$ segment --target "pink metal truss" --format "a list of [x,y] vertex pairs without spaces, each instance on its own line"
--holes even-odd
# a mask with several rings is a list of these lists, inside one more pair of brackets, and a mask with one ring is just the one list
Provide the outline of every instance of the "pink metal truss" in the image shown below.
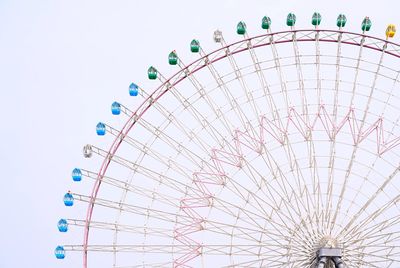
[[193,240],[189,237],[194,233],[203,230],[201,225],[204,220],[200,213],[200,208],[209,207],[213,193],[209,188],[209,184],[219,185],[223,185],[225,173],[224,166],[228,166],[241,167],[241,160],[244,156],[243,151],[249,149],[256,152],[260,152],[267,136],[271,137],[279,143],[284,144],[287,139],[287,134],[290,127],[295,127],[305,140],[310,139],[310,133],[315,130],[318,122],[322,124],[326,134],[330,140],[334,140],[336,135],[348,125],[352,136],[354,145],[357,145],[363,141],[369,136],[375,137],[377,146],[377,154],[381,155],[400,144],[400,136],[385,142],[384,134],[385,132],[381,117],[370,125],[361,130],[356,118],[355,111],[351,107],[342,120],[336,125],[331,117],[325,109],[324,105],[321,104],[315,116],[308,124],[295,109],[291,108],[288,116],[286,122],[282,122],[283,128],[278,126],[273,122],[264,116],[261,119],[261,123],[258,134],[255,136],[249,133],[236,130],[234,137],[234,152],[228,152],[223,149],[211,149],[211,155],[216,171],[207,173],[193,173],[193,180],[196,186],[196,191],[192,193],[199,196],[194,198],[185,198],[181,200],[181,210],[194,221],[181,223],[180,227],[175,230],[175,238],[188,248],[187,253],[175,261],[174,267],[190,267],[187,263],[201,254],[201,243]]

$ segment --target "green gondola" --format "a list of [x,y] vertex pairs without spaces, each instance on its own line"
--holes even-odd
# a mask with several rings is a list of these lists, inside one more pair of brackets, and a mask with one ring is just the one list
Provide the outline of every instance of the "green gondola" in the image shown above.
[[372,23],[370,19],[368,18],[370,17],[365,17],[362,22],[362,23],[361,27],[362,31],[369,31],[372,25]]
[[287,22],[286,20],[287,26],[294,26],[296,22],[296,18],[295,14],[291,13],[289,13],[287,17]]
[[347,21],[347,19],[345,15],[344,14],[340,14],[337,19],[337,26],[341,28],[342,27],[344,27]]
[[148,70],[148,77],[149,79],[154,80],[157,78],[157,73],[158,73],[157,69],[152,66],[150,66]]
[[269,29],[271,25],[271,21],[270,17],[266,16],[265,15],[262,19],[262,25],[261,23],[262,29],[267,29],[267,30]]
[[194,39],[191,42],[190,46],[191,52],[195,53],[199,52],[200,48],[200,44],[198,40]]
[[321,21],[321,14],[317,12],[314,12],[313,16],[312,17],[312,25],[316,26],[320,25]]
[[242,21],[240,21],[237,25],[237,34],[242,35],[244,35],[246,32],[246,24]]
[[172,65],[176,65],[178,62],[178,57],[176,52],[174,51],[173,51],[169,54],[168,58],[169,64]]

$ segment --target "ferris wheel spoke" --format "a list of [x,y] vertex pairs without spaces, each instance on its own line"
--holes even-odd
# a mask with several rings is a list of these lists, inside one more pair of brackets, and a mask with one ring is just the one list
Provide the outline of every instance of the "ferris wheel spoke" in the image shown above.
[[277,107],[273,100],[269,86],[267,80],[261,67],[256,53],[251,39],[248,39],[248,45],[249,49],[248,50],[252,59],[253,64],[262,88],[264,95],[269,106],[270,114],[272,114],[273,119],[275,120],[280,117],[279,116]]
[[[289,107],[291,106],[291,102],[288,98],[286,82],[285,78],[283,76],[283,70],[282,70],[279,58],[277,48],[276,50],[275,42],[273,38],[273,35],[271,35],[270,44],[271,42],[270,48],[271,46],[273,56],[275,63],[275,67],[278,73],[279,78],[281,87],[281,90],[285,97],[286,107],[286,109],[289,116]],[[291,168],[294,168],[294,164],[291,158],[292,158],[291,154],[292,154],[290,146],[288,141],[288,139],[286,144],[287,144],[288,148],[286,153],[287,153],[288,160],[289,158],[291,164]],[[282,130],[283,129],[287,126],[282,125],[282,120],[278,119],[278,123]]]
[[[194,106],[187,104],[187,100],[181,96],[178,95],[180,95],[178,90],[174,91],[171,91],[173,94],[178,96],[180,97],[176,97],[185,107],[187,111],[189,111],[192,116],[196,119],[200,126],[202,126],[210,135],[217,143],[221,143],[220,139],[219,139],[222,135],[214,128],[210,127],[208,120],[207,121],[205,117],[201,116],[201,112],[194,107]],[[216,114],[220,114],[217,111]]]
[[[321,196],[314,193],[317,191],[320,193],[320,180],[318,170],[317,162],[315,156],[315,149],[313,141],[312,132],[312,128],[308,127],[307,134],[307,140],[306,138],[308,144],[307,148],[309,159],[309,164],[312,172],[311,177],[313,182],[314,202],[314,208],[318,211],[320,207],[320,202],[318,196]],[[299,83],[299,88],[302,94],[302,115],[304,118],[305,126],[311,126],[311,123],[309,115],[307,97],[304,86],[304,80],[301,60],[300,59],[300,54],[298,46],[297,37],[296,33],[294,33],[293,38],[293,45],[295,57],[297,71],[297,75]],[[319,36],[319,32],[316,32],[314,35],[316,47],[316,63],[317,87],[318,103],[321,104],[321,90],[320,67],[320,59]],[[310,192],[305,194],[310,195]],[[319,226],[319,223],[316,224]]]
[[276,252],[278,253],[272,254],[270,256],[263,254],[262,258],[259,255],[256,259],[256,256],[254,259],[235,263],[230,265],[222,266],[221,268],[243,267],[281,267],[292,264],[289,262],[284,258],[284,253],[280,252]]
[[[224,95],[228,103],[232,109],[236,114],[241,123],[241,124],[244,129],[251,128],[252,128],[252,126],[246,123],[251,121],[247,118],[246,114],[242,109],[240,105],[227,87],[225,83],[220,75],[214,65],[210,64],[210,62],[207,55],[206,56],[202,50],[199,51],[201,51],[201,55],[205,57],[206,59],[206,64],[207,68]],[[229,52],[226,53],[229,54]]]
[[369,217],[363,220],[359,225],[355,226],[346,232],[349,232],[356,233],[360,232],[361,228],[367,228],[370,223],[379,216],[386,212],[389,209],[394,206],[396,206],[396,203],[399,202],[400,198],[400,195],[397,195],[392,199],[388,201],[385,205],[385,206],[379,208],[371,213]]
[[[399,236],[396,232],[391,232],[389,233],[382,233],[378,235],[372,236],[373,237],[370,236],[367,238],[356,240],[360,245],[360,246],[356,248],[363,248],[364,252],[366,247],[368,252],[368,249],[374,247],[378,247],[383,244],[384,246],[385,244],[387,248],[391,248],[393,249],[397,248],[394,245],[399,242],[400,237]],[[381,249],[384,250],[384,248]],[[390,253],[385,253],[388,254]]]
[[316,74],[316,78],[317,82],[316,86],[318,99],[317,104],[320,105],[322,104],[321,93],[322,86],[321,85],[321,60],[320,43],[320,39],[319,41],[320,36],[320,32],[317,31],[315,34],[315,54]]
[[237,256],[245,256],[254,257],[259,254],[260,249],[264,249],[262,252],[263,255],[272,256],[265,252],[267,248],[271,248],[271,251],[274,251],[276,246],[275,244],[261,243],[259,244],[248,244],[250,245],[242,244],[244,245],[237,244],[215,245],[202,245],[201,250],[202,254],[213,255],[225,255],[231,254]]
[[[233,233],[228,230],[235,230],[235,237],[246,240],[254,242],[258,242],[260,241],[251,234],[254,234],[267,232],[270,237],[275,237],[274,242],[282,245],[279,241],[282,237],[282,233],[276,234],[271,230],[265,230],[258,224],[257,219],[268,220],[264,218],[264,217],[246,209],[240,209],[241,212],[246,214],[248,216],[246,217],[241,216],[240,222],[237,222],[234,224],[225,223],[220,221],[215,221],[210,219],[204,220],[204,225],[201,227],[210,232],[231,237]],[[234,219],[239,216],[232,212],[229,207],[225,205],[217,206],[218,200],[215,200],[214,208],[228,215]],[[230,204],[229,206],[237,208],[237,206]],[[254,226],[258,227],[258,229],[254,229]]]
[[[304,80],[301,60],[300,59],[300,54],[298,46],[297,37],[296,32],[293,35],[293,45],[296,65],[298,81],[302,99],[302,115],[304,118],[305,125],[310,126],[310,121],[308,107],[307,97],[304,86]],[[309,157],[309,163],[310,167],[315,166],[313,170],[312,168],[313,173],[311,176],[313,180],[313,191],[319,187],[319,177],[318,170],[316,166],[317,162],[315,158],[315,150],[313,142],[311,127],[307,132],[307,140],[306,138],[308,144],[307,149]],[[319,71],[320,65],[320,55],[319,47],[318,34],[315,34],[316,44],[316,54],[317,76],[317,83],[318,99],[320,104],[320,98],[321,84]],[[314,199],[314,203],[318,211],[319,208],[319,200]]]
[[[231,53],[230,49],[225,42],[224,38],[222,38],[221,41],[221,45],[226,47],[226,51],[227,57],[238,81],[243,91],[248,103],[250,103],[254,114],[256,119],[260,118],[260,109],[254,100],[253,96],[252,96],[244,77],[234,57]],[[254,129],[251,124],[246,124],[253,135],[257,132]],[[245,114],[243,114],[246,119],[246,122],[249,122],[249,120]]]
[[[365,249],[368,249],[368,246],[359,248],[359,250],[354,250],[356,251],[352,252],[355,256],[359,256],[359,261],[358,265],[361,265],[369,267],[382,267],[382,265],[386,265],[388,262],[395,263],[400,262],[399,253],[395,247],[378,246],[374,245],[374,250],[365,252]],[[372,259],[368,262],[362,261],[363,257],[367,255]],[[393,252],[393,254],[388,255],[388,252]]]
[[[263,157],[267,164],[267,162],[271,165],[276,165],[270,167],[273,175],[274,180],[277,182],[283,193],[285,193],[286,198],[280,195],[281,201],[286,200],[288,197],[289,199],[284,203],[289,206],[288,210],[296,213],[297,217],[300,217],[301,211],[299,204],[304,208],[311,209],[308,200],[309,196],[307,193],[308,191],[304,183],[304,186],[298,185],[297,193],[293,187],[291,182],[284,173],[279,167],[275,160],[271,159],[272,155],[266,154],[267,160]],[[277,194],[273,192],[274,187],[270,187],[269,188],[267,184],[265,189],[268,189],[268,194],[264,192],[265,196],[273,196]],[[302,173],[299,169],[296,175],[297,175],[302,177]],[[295,204],[293,204],[290,199],[294,197]],[[287,187],[291,191],[289,193]],[[279,183],[280,179],[283,182]],[[306,190],[304,195],[303,190]],[[260,173],[259,176],[263,176]],[[302,199],[305,197],[305,201]],[[252,168],[255,169],[255,167]],[[293,206],[296,205],[296,207]]]
[[[198,165],[198,161],[204,163],[204,159],[197,155],[193,153],[193,151],[186,147],[183,142],[178,143],[178,141],[171,137],[166,134],[161,134],[162,130],[158,127],[152,126],[146,121],[146,127],[149,131],[152,129],[157,131],[157,133],[160,133],[157,138],[159,138],[174,149],[180,154],[187,158],[189,160],[196,165]],[[182,130],[182,134],[186,134],[185,138],[186,136],[188,140],[195,139],[199,145],[203,148],[203,151],[207,153],[207,149],[211,147],[205,139],[202,139],[195,134],[195,130],[189,129],[185,126],[182,123],[177,126]],[[208,132],[212,138],[216,139],[215,131],[208,131]],[[193,159],[197,157],[197,161]]]
[[[255,219],[262,219],[269,222],[274,228],[277,233],[275,236],[272,229],[268,230],[268,234],[274,236],[278,239],[286,235],[281,231],[289,229],[282,222],[286,221],[275,221],[266,211],[258,209],[261,207],[266,205],[271,208],[271,204],[262,203],[255,198],[256,206],[250,203],[247,203],[252,210],[246,209],[243,207],[239,207],[232,203],[213,197],[215,205],[213,207],[224,212],[237,219],[239,218],[239,214],[237,214],[230,209],[232,208],[239,209],[239,213],[247,215],[247,217],[240,216],[240,221],[249,225],[253,225]],[[235,227],[239,230],[243,230],[247,233],[251,230],[247,227],[242,227],[236,224]],[[278,207],[272,208],[276,214],[277,213],[279,217],[284,217],[279,215],[283,212],[281,212]],[[220,226],[225,226],[219,222],[212,222],[211,225],[220,228]],[[259,226],[258,232],[263,233],[265,228],[261,227],[257,222],[258,228]],[[248,202],[248,197],[242,197],[244,201]],[[232,227],[232,225],[225,225],[228,227]],[[287,215],[284,216],[287,220]]]
[[[290,228],[285,223],[289,221],[293,223],[293,216],[289,215],[283,213],[281,205],[286,205],[287,211],[291,211],[290,207],[292,206],[290,201],[284,202],[283,196],[280,204],[275,201],[275,207],[271,205],[272,204],[267,202],[248,190],[248,189],[240,184],[241,183],[231,181],[231,182],[236,190],[235,193],[241,193],[245,192],[255,200],[258,210],[262,210],[259,212],[266,217],[271,224],[281,235],[283,235],[282,230],[289,230]],[[281,224],[277,223],[273,219],[262,207],[267,207],[271,208],[276,215],[280,220]],[[248,197],[243,196],[239,194],[238,197],[242,198],[243,200],[251,206],[254,207],[252,204],[248,203]],[[264,196],[268,198],[268,194]],[[294,210],[297,211],[299,210]]]
[[205,92],[206,87],[197,79],[195,73],[189,73],[187,70],[187,66],[180,60],[178,64],[183,71],[185,71],[186,74],[193,87],[196,89],[196,93],[200,95],[200,97],[204,99],[209,108],[212,110],[227,132],[231,132],[230,130],[234,128],[234,127],[231,122],[227,119],[224,113],[218,108],[218,104],[207,94]]
[[[387,179],[388,180],[381,185],[382,186],[376,185],[376,189],[380,189],[378,191],[374,193],[368,201],[366,201],[362,208],[364,209],[360,210],[354,214],[351,220],[349,221],[344,229],[348,229],[354,222],[363,212],[368,206],[372,205],[372,203],[380,194],[384,193],[384,191],[397,174],[397,170],[395,166],[392,167],[396,170],[391,174],[386,175],[380,174],[382,178],[386,177]],[[378,152],[374,159],[372,164],[368,165],[370,166],[365,165],[365,169],[369,172],[366,174],[362,184],[359,188],[357,192],[353,197],[351,201],[352,205],[356,204],[356,201],[359,197],[367,182],[367,179],[372,177],[371,173],[376,172],[373,168],[376,165],[383,159]],[[351,206],[346,209],[351,209]]]
[[[399,252],[396,252],[397,248],[396,246],[399,242],[400,238],[397,231],[390,231],[385,232],[378,229],[374,234],[362,233],[358,233],[357,237],[349,238],[349,245],[355,245],[353,247],[349,246],[349,251],[356,250],[354,251],[361,252],[366,255],[370,255],[370,251],[386,251],[381,256],[399,256]],[[400,261],[400,256],[398,260]]]
[[[393,81],[390,92],[386,100],[384,107],[380,116],[382,119],[384,116],[386,111],[389,106],[391,98],[392,100],[394,95],[394,93],[397,89],[396,85],[397,87],[399,83],[400,73],[400,71],[397,71],[396,77]],[[395,141],[399,137],[394,137],[395,129],[399,127],[400,117],[398,117],[394,123],[391,129],[387,134],[387,135],[386,139],[382,140],[382,145],[383,143],[385,148],[388,142],[389,143],[390,140],[391,142],[393,137]],[[380,154],[383,152],[381,151],[378,153]]]
[[[264,218],[268,217],[265,211],[260,211],[260,209],[266,203],[262,204],[258,201],[257,202],[257,206],[255,207],[251,204],[248,205],[254,208],[250,211],[242,207],[238,207],[238,206],[218,198],[219,197],[213,197],[214,203],[213,208],[220,210],[225,213],[230,213],[232,216],[237,217],[234,212],[232,212],[230,208],[241,209],[239,210],[247,214],[250,221],[251,222],[247,221],[247,224],[254,224],[254,220],[254,219],[259,218]],[[246,197],[238,195],[242,198],[242,199],[246,201],[248,200]],[[213,222],[212,225],[218,224],[216,225],[221,226],[221,223],[217,223]],[[273,221],[270,217],[268,220],[272,223]],[[241,220],[246,222],[246,221],[242,216]],[[282,226],[281,227],[276,228],[279,232]],[[256,212],[254,211],[257,211],[262,214],[255,214]],[[257,226],[260,228],[262,229],[262,226]],[[275,209],[277,210],[279,214],[279,212],[278,208]],[[237,191],[238,194],[241,191]],[[247,192],[247,189],[243,189],[246,190]],[[256,221],[255,223],[258,224]],[[227,226],[230,227],[230,225]],[[219,206],[216,205],[218,204]]]
[[[395,129],[399,127],[400,117],[396,119],[396,120],[393,124],[391,130],[389,131],[388,132],[386,137],[382,135],[382,139],[381,143],[383,144],[384,149],[380,150],[379,155],[393,148],[398,145],[398,143],[399,137],[393,137],[395,132]],[[380,118],[384,118],[385,113],[387,109],[390,105],[389,104],[391,99],[393,99],[394,93],[396,89],[396,85],[398,86],[400,75],[400,71],[397,71],[396,77],[393,81],[391,88],[382,111]],[[391,142],[395,141],[396,146]]]
[[[166,222],[174,222],[178,220],[186,222],[187,221],[192,221],[191,217],[184,215],[177,215],[176,212],[171,212],[158,210],[145,207],[138,206],[104,199],[97,198],[95,202],[96,205],[111,209],[117,210],[121,210],[125,212],[132,213],[138,215],[144,216],[149,218],[153,218],[162,220]],[[89,203],[91,199],[91,197],[78,194],[73,195],[76,196],[76,200],[79,201]]]
[[[268,214],[263,208],[263,206],[265,206],[273,208],[273,206],[269,203],[268,203],[260,197],[257,196],[241,183],[237,181],[233,178],[232,177],[229,181],[234,187],[235,191],[232,191],[237,194],[237,196],[247,203],[249,203],[249,196],[253,197],[255,202],[257,202],[258,211],[262,213],[260,214],[268,215]],[[279,210],[278,202],[273,200],[269,199],[269,196],[274,197],[271,193],[272,188],[267,187],[268,192],[269,191],[270,195],[267,195],[264,191],[265,197],[266,197],[268,201],[273,201],[276,207],[275,210]],[[249,169],[251,168],[251,167],[248,163],[244,166]],[[246,173],[248,177],[253,176],[248,173],[249,172]],[[257,181],[254,176],[253,177],[253,181]],[[261,190],[261,186],[258,186],[256,183],[257,187]],[[258,174],[259,178],[263,177]],[[280,196],[283,200],[284,197],[280,195]],[[243,195],[246,192],[247,196]]]
[[172,262],[150,262],[143,262],[140,264],[136,265],[122,266],[115,265],[112,267],[117,268],[138,268],[149,267],[164,268],[168,268],[173,266],[174,264],[173,260]]
[[374,256],[377,259],[384,259],[388,257],[393,260],[399,261],[400,257],[399,255],[399,251],[397,247],[392,245],[376,244],[373,244],[369,245],[360,245],[353,250],[359,254]]
[[[326,192],[328,193],[326,199],[326,207],[325,214],[326,218],[325,221],[327,225],[326,228],[329,229],[333,228],[333,222],[331,212],[334,205],[332,204],[333,200],[332,201],[333,195],[333,187],[335,166],[336,146],[336,136],[335,129],[338,125],[338,103],[340,80],[340,73],[341,51],[341,47],[343,35],[342,33],[338,33],[338,38],[336,58],[336,62],[335,69],[336,70],[335,77],[334,100],[333,105],[333,112],[332,110],[333,118],[333,124],[334,128],[332,131],[332,139],[331,143],[329,157],[330,155],[328,174],[327,173],[328,181],[327,188]],[[332,224],[329,226],[330,222]]]
[[355,69],[355,74],[353,82],[351,99],[350,102],[350,107],[353,107],[354,105],[354,99],[356,95],[356,92],[359,75],[361,59],[362,59],[364,43],[365,43],[365,37],[363,37],[360,43],[360,47],[358,55],[357,62]]
[[[218,129],[214,127],[212,123],[207,120],[203,117],[198,125],[203,129],[209,134],[210,134],[210,137],[213,137],[215,142],[221,146],[227,147],[227,145],[229,149],[230,142],[229,144],[226,139],[224,134],[220,133]],[[195,135],[189,134],[187,133],[193,133],[193,130],[187,130],[189,131],[183,131],[183,133],[191,139],[195,139],[199,142],[198,143],[203,145],[204,150],[208,152],[209,154],[210,150],[211,146],[210,146],[203,140],[201,140],[199,135]],[[226,122],[226,120],[223,114],[220,110],[216,110],[217,119]],[[191,115],[192,114],[196,115],[197,114],[201,114],[201,112],[190,106],[189,106],[192,111]],[[233,131],[228,129],[226,129],[231,136],[233,132]],[[186,128],[183,125],[178,126],[182,129]],[[234,150],[234,147],[230,149]],[[177,119],[178,121],[179,123],[179,119]]]
[[[241,226],[237,224],[227,224],[219,222],[210,221],[206,221],[205,224],[207,232],[207,233],[216,234],[223,236],[231,237],[234,229],[235,233],[235,238],[241,240],[241,241],[256,242],[260,242],[253,236],[260,233],[261,232],[266,232],[266,231],[258,229],[254,229],[247,226]],[[250,224],[247,221],[246,224]],[[278,245],[278,241],[274,241],[277,243]],[[243,220],[246,221],[246,219]]]
[[[134,185],[130,184],[125,181],[118,180],[114,178],[107,176],[103,176],[102,182],[114,187],[121,189],[127,192],[138,194],[148,198],[155,199],[159,202],[163,203],[167,205],[174,205],[179,202],[180,199],[170,195],[168,195],[162,192],[156,192],[153,190],[143,187],[139,185]],[[81,169],[83,176],[96,180],[99,174],[82,169]],[[176,189],[171,187],[171,189]],[[167,187],[170,185],[166,185]]]
[[375,73],[373,81],[371,86],[370,91],[368,98],[366,107],[364,111],[363,117],[359,127],[357,131],[357,140],[353,150],[344,180],[342,186],[341,190],[340,197],[337,203],[337,208],[331,222],[332,226],[335,224],[338,211],[340,211],[342,203],[344,193],[346,189],[347,183],[348,185],[349,175],[351,174],[351,170],[353,166],[353,159],[354,159],[359,147],[359,144],[362,138],[363,134],[363,130],[367,115],[369,114],[369,110],[371,102],[373,98],[372,97],[376,86],[376,82],[378,78],[379,71],[382,65],[383,60],[385,53],[385,48],[386,50],[385,46],[382,51],[377,69]]
[[387,220],[368,226],[365,230],[361,230],[355,231],[350,233],[349,241],[353,241],[356,243],[363,240],[368,240],[369,238],[373,238],[377,236],[381,236],[383,237],[387,234],[384,231],[390,228],[394,228],[396,225],[400,223],[400,218],[399,220],[396,216]]
[[[260,219],[264,220],[265,219],[262,214],[260,216],[257,212],[259,211],[254,212],[247,209],[240,209],[237,215],[233,214],[233,216],[239,217],[239,213],[244,214],[247,216],[242,216],[241,221],[242,222],[249,225],[253,225],[253,226],[258,228],[258,230],[262,230],[263,228],[257,220]],[[217,223],[218,226],[222,226],[223,224],[219,222],[220,223]],[[232,225],[230,226],[235,226],[235,228],[239,228],[239,226],[237,225]],[[253,206],[250,207],[253,208],[258,209]],[[213,226],[217,226],[214,224],[213,222]]]
[[[167,185],[175,190],[179,192],[183,192],[182,188],[183,189],[190,187],[184,183],[177,180],[173,178],[166,176],[162,173],[158,173],[151,169],[136,163],[133,163],[128,160],[116,155],[112,156],[112,161],[119,164],[124,167],[130,169],[143,175],[147,178],[152,179],[156,181]],[[94,152],[104,157],[107,157],[107,153],[103,150],[99,148],[92,146]],[[186,178],[190,178],[192,174],[181,174]],[[194,187],[190,189],[197,191]]]
[[[219,210],[223,213],[228,215],[234,218],[237,218],[237,213],[231,210],[233,209],[237,210],[239,214],[240,212],[246,214],[249,218],[242,218],[240,219],[251,226],[253,226],[255,219],[265,219],[266,215],[265,215],[255,206],[249,203],[249,208],[244,208],[246,207],[236,205],[233,203],[219,198],[213,197],[213,208]],[[223,222],[212,222],[212,226],[223,226]],[[254,230],[257,230],[259,232],[263,232],[263,227],[256,223],[259,228]],[[248,227],[244,228],[248,231],[252,230],[251,228]],[[233,227],[234,225],[229,224],[228,227]]]
[[[280,184],[282,189],[283,190],[286,197],[285,199],[285,197],[281,195],[281,200],[287,208],[289,212],[290,211],[294,211],[297,215],[298,216],[300,216],[300,213],[299,202],[302,203],[302,201],[301,196],[298,196],[289,182],[289,187],[292,191],[290,193],[287,191],[285,183]],[[276,182],[280,179],[288,181],[286,177],[281,170],[280,170],[277,165],[278,171],[277,169],[277,173],[274,174],[274,177],[276,177]],[[246,167],[253,171],[254,173],[258,173],[257,176],[261,177],[262,179],[262,174],[259,174],[257,171],[251,164],[247,164]],[[271,193],[271,189],[272,188],[267,185],[266,190],[268,190],[268,193],[264,192],[264,189],[260,189],[264,194],[266,196],[270,195],[273,196],[272,191]],[[294,200],[295,204],[290,203],[292,202],[291,198],[295,196]],[[289,215],[292,221],[294,221],[293,217],[291,214]],[[263,200],[262,199],[258,199],[258,201],[262,202]],[[299,189],[300,193],[303,190]],[[305,204],[301,204],[302,205],[305,207]],[[291,209],[287,207],[288,206],[292,208]],[[296,207],[293,206],[296,205]]]
[[[91,221],[90,228],[100,229],[105,230],[121,232],[138,234],[151,236],[164,237],[173,238],[173,230],[165,228],[157,228],[141,226],[135,226],[123,224],[106,222],[95,221]],[[85,227],[85,221],[77,219],[68,219],[68,224],[78,227]]]
[[185,246],[165,244],[152,245],[140,244],[135,245],[88,245],[86,250],[85,249],[80,245],[68,245],[64,247],[66,251],[79,251],[88,250],[86,251],[92,252],[113,253],[115,252],[120,253],[124,252],[152,254],[168,254],[168,255],[172,253],[179,254],[185,253],[187,249]]
[[290,101],[288,98],[286,83],[286,81],[284,77],[283,78],[283,73],[280,62],[277,49],[276,49],[274,36],[272,34],[271,36],[270,43],[271,43],[270,47],[272,51],[273,57],[274,58],[276,71],[278,75],[280,83],[281,90],[284,96],[284,98],[286,106],[286,110],[288,110],[291,105]]
[[[387,178],[387,180],[382,184],[381,185],[377,190],[365,203],[360,209],[359,211],[355,213],[353,217],[350,219],[348,223],[343,230],[351,230],[351,228],[350,228],[353,224],[361,215],[365,211],[367,207],[369,207],[372,203],[379,195],[380,194],[384,192],[384,191],[387,187],[398,174],[399,170],[400,169],[395,169]],[[376,217],[380,214],[373,214],[369,217]]]
[[[300,201],[302,206],[310,211],[311,211],[310,203],[315,209],[315,203],[313,204],[309,199],[311,195],[307,187],[306,188],[307,182],[301,170],[296,158],[288,161],[295,163],[295,169],[292,169],[293,174],[296,172],[298,190],[297,191],[293,188],[292,183],[287,177],[284,172],[280,167],[278,163],[273,158],[272,154],[267,153],[267,148],[265,148],[266,153],[262,156],[265,162],[270,168],[271,171],[276,171],[272,173],[275,179],[279,177],[282,179],[282,183],[278,185],[286,194],[286,196],[290,196],[289,195],[286,189],[287,185],[289,187],[292,193],[296,195]],[[292,148],[287,141],[288,145],[286,148],[292,151],[294,156],[294,152]],[[292,155],[286,154],[288,159]],[[296,204],[299,205],[297,198],[296,199]],[[303,198],[305,198],[305,203],[303,203]],[[282,148],[286,151],[285,147]],[[252,168],[255,170],[256,172],[256,168]],[[297,211],[300,211],[299,207]],[[300,181],[301,178],[302,184]]]
[[378,268],[382,267],[381,264],[376,265],[376,264],[370,262],[366,262],[361,259],[361,257],[357,257],[360,259],[354,260],[347,260],[345,259],[346,264],[351,265],[353,267],[373,267]]
[[[183,245],[157,244],[134,244],[132,245],[88,245],[86,249],[90,252],[94,252],[111,253],[116,252],[121,253],[126,252],[150,254],[169,254],[173,253],[178,255],[187,252],[187,247]],[[256,257],[255,254],[258,254],[260,248],[264,248],[262,254],[268,258],[274,256],[272,252],[276,251],[274,244],[263,243],[261,244],[202,244],[199,250],[202,254],[211,255],[222,255],[233,254],[239,256],[245,256]],[[82,245],[66,245],[64,247],[66,251],[83,251],[84,249]],[[271,255],[267,252],[270,251]]]
[[298,44],[296,37],[296,33],[293,33],[293,43],[292,41],[294,51],[296,68],[297,70],[297,75],[299,86],[300,93],[301,97],[302,111],[302,115],[306,124],[309,125],[310,121],[309,122],[308,104],[304,86],[304,80],[301,60],[300,59],[300,54]]
[[[153,125],[149,122],[143,119],[142,121],[141,119],[140,125],[151,133],[157,133],[157,137],[163,141],[167,145],[171,147],[171,148],[175,148],[177,152],[178,152],[182,151],[182,155],[192,162],[192,163],[196,163],[196,158],[198,162],[199,161],[203,161],[203,159],[199,154],[192,150],[188,148],[182,143],[175,139],[164,131],[160,131],[159,127]],[[210,146],[203,141],[204,146]],[[181,134],[185,134],[187,132],[185,132]],[[203,152],[207,153],[206,151]]]
[[[153,106],[168,120],[168,123],[174,125],[177,129],[181,131],[183,135],[191,140],[197,140],[197,145],[201,147],[206,153],[209,147],[205,141],[198,136],[194,134],[193,130],[187,127],[183,121],[182,123],[179,117],[173,115],[173,113],[169,112],[167,108],[166,108],[159,102],[154,102]],[[213,139],[218,143],[220,143],[220,141],[217,137],[222,135],[215,135],[215,132],[209,130],[205,124],[208,121],[203,117],[199,111],[194,111],[192,106],[185,104],[188,102],[180,98],[175,95],[182,105],[182,100],[184,105],[185,106],[192,111],[189,113],[196,119],[199,124],[202,128],[206,128],[206,129]],[[156,126],[156,133],[161,133],[160,129]],[[145,121],[147,123],[141,125],[149,125],[149,121]],[[216,112],[216,114],[220,115],[222,113]],[[138,122],[143,121],[142,117]]]
[[[151,144],[145,144],[138,140],[128,136],[126,136],[124,140],[125,142],[137,150],[143,152],[143,154],[148,156],[152,158],[160,163],[164,166],[172,167],[180,171],[183,175],[187,176],[192,172],[188,168],[174,160],[170,157],[165,155],[161,152],[151,148]],[[174,146],[170,147],[170,149],[173,149],[177,154],[182,155],[181,153],[183,146],[181,145],[180,147]],[[201,167],[199,163],[193,160],[193,158],[186,158],[198,168]],[[112,134],[116,136],[115,129],[109,127],[112,133]],[[187,149],[186,147],[186,151],[190,151]]]

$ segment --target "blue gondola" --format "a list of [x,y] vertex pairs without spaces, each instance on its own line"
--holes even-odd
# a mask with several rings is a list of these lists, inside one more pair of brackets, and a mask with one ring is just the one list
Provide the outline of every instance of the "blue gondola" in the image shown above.
[[74,200],[73,195],[69,192],[68,192],[64,195],[64,199],[63,199],[65,206],[72,206],[74,202]]
[[106,127],[104,123],[99,122],[96,127],[96,131],[97,135],[101,136],[105,135],[106,131]]
[[64,259],[65,257],[65,251],[63,246],[57,246],[54,252],[55,255],[57,259]]
[[119,115],[121,112],[121,107],[120,103],[117,102],[113,102],[111,106],[111,110],[113,115]]
[[58,230],[61,232],[67,232],[68,230],[68,223],[66,219],[60,219],[57,224]]
[[135,83],[131,83],[129,87],[129,92],[130,96],[137,96],[138,94],[138,87]]
[[78,168],[74,168],[76,169],[73,169],[72,173],[72,177],[73,181],[81,181],[82,177],[82,173],[80,169]]

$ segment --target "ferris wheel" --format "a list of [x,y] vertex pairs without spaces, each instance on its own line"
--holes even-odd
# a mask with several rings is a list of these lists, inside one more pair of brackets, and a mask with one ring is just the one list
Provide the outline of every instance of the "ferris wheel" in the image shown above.
[[269,16],[261,19],[261,35],[250,37],[245,22],[239,22],[236,30],[241,40],[228,44],[219,30],[214,32],[214,40],[219,47],[211,53],[205,52],[196,38],[190,44],[190,51],[199,55],[197,60],[188,64],[173,50],[168,57],[169,63],[177,72],[167,79],[153,66],[148,69],[148,78],[158,81],[155,91],[144,89],[133,82],[129,87],[129,96],[144,99],[139,107],[129,107],[117,102],[111,104],[111,113],[124,122],[123,128],[114,128],[115,122],[96,124],[97,134],[112,142],[110,147],[88,144],[83,149],[83,156],[102,163],[98,170],[75,168],[72,173],[72,180],[91,187],[91,192],[67,192],[64,197],[65,206],[87,205],[87,214],[58,221],[58,229],[62,232],[78,232],[83,236],[68,238],[75,243],[58,246],[55,251],[56,258],[83,256],[83,267],[365,267],[400,267],[400,166],[400,81],[400,45],[389,41],[395,34],[395,25],[388,25],[385,39],[368,36],[372,21],[367,16],[361,23],[361,33],[345,32],[346,16],[338,15],[336,30],[320,30],[321,14],[314,13],[311,20],[313,28],[304,30],[295,28],[296,18],[294,14],[287,15],[288,30],[273,33]]

